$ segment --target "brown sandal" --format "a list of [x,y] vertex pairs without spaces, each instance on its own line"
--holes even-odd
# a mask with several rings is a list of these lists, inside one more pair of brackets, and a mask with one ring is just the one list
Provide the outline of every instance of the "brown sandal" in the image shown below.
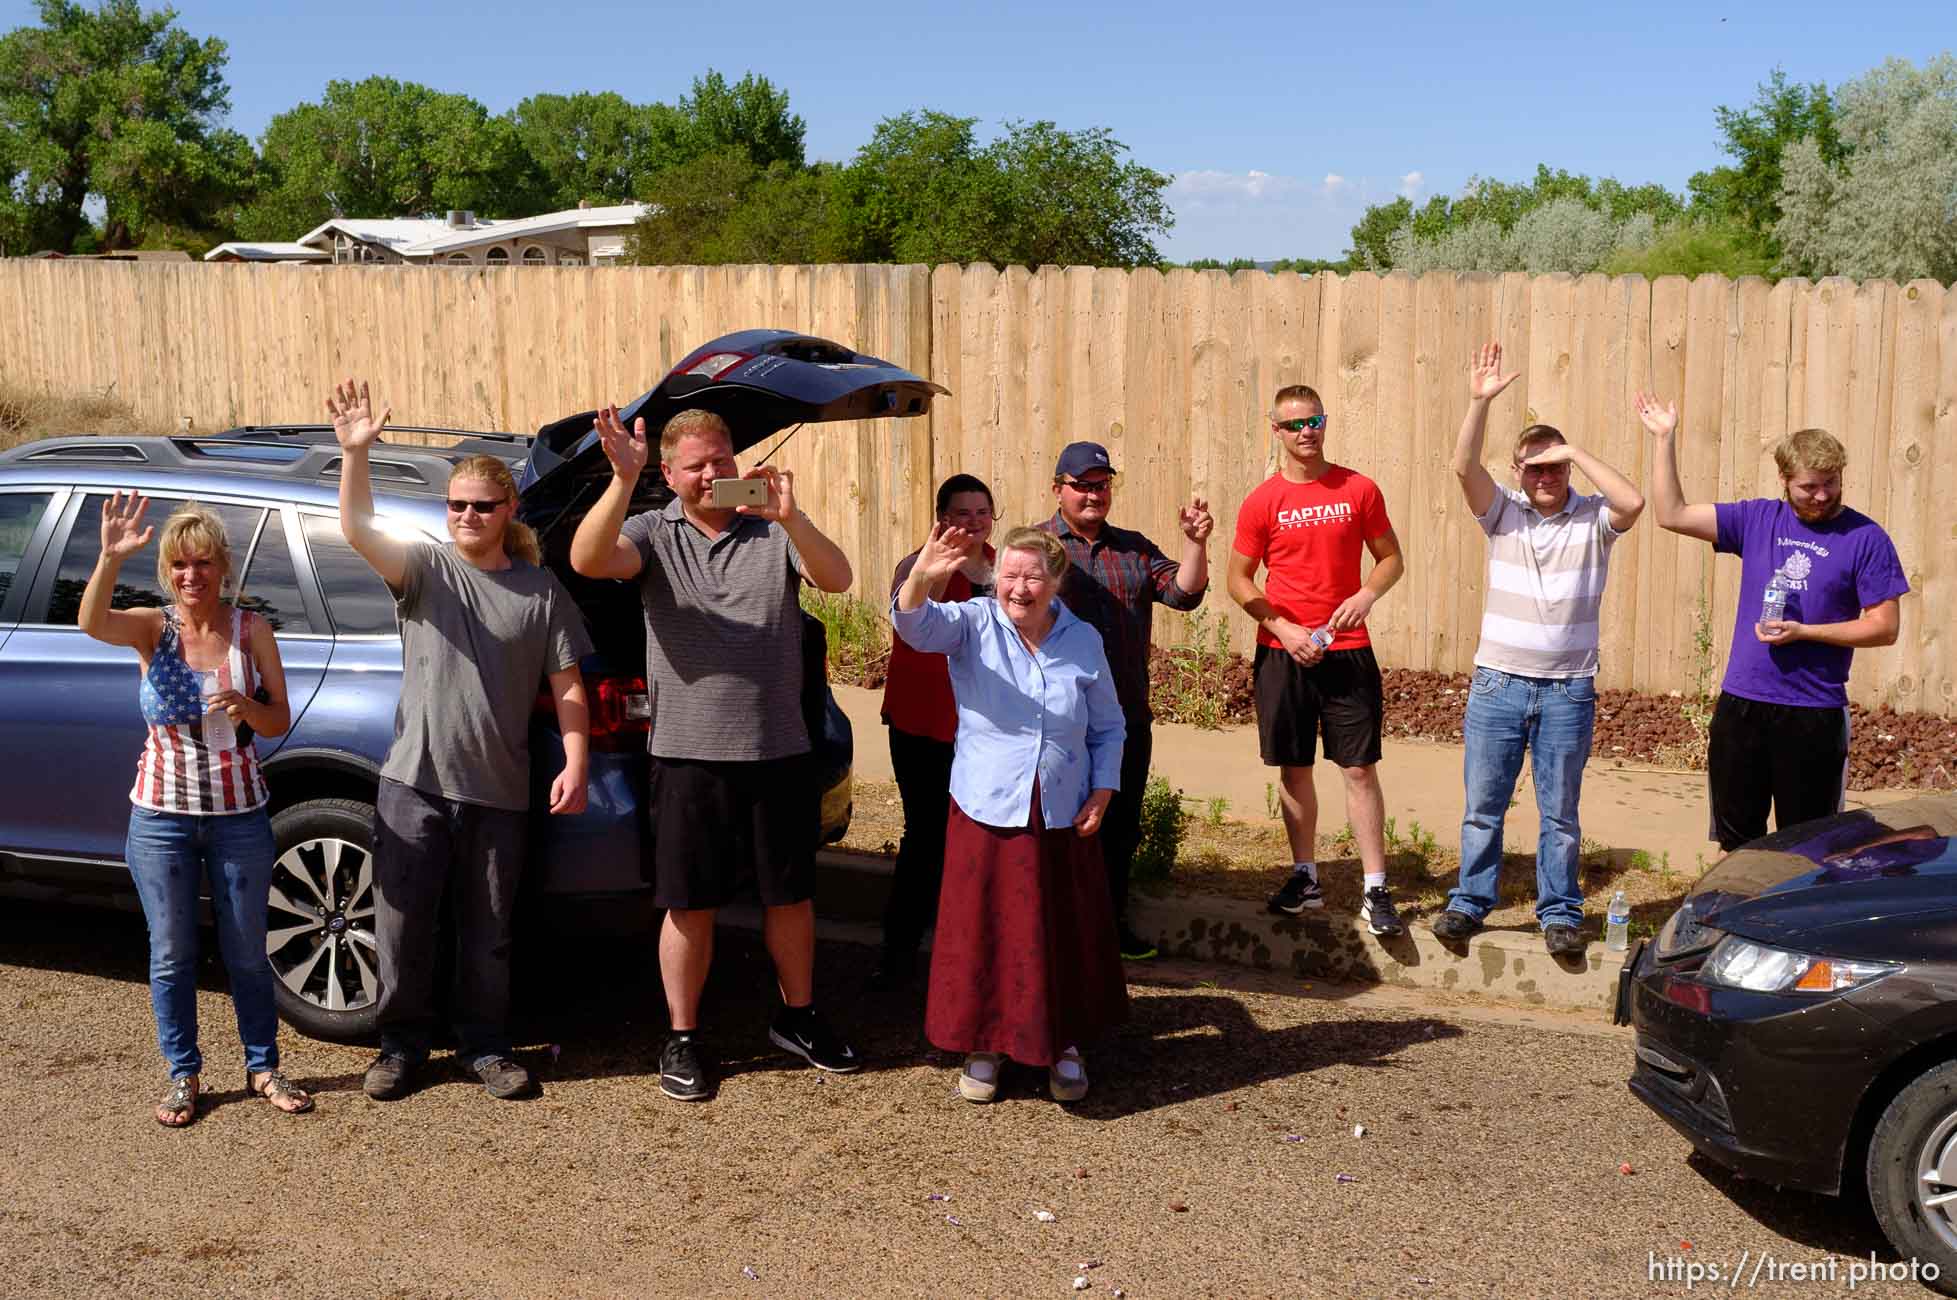
[[[313,1098],[276,1069],[261,1073],[255,1082],[253,1071],[246,1069],[246,1092],[266,1100],[283,1113],[295,1115],[310,1112],[314,1107]],[[290,1105],[280,1104],[285,1102],[297,1103]]]
[[155,1117],[159,1125],[168,1128],[182,1128],[192,1123],[196,1119],[199,1094],[198,1076],[180,1076],[171,1080],[169,1089],[156,1108]]

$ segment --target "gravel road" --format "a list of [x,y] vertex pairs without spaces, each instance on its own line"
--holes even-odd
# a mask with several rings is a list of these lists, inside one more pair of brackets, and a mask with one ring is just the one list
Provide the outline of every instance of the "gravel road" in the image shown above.
[[[545,1080],[541,1100],[498,1104],[442,1069],[412,1098],[381,1106],[358,1092],[367,1052],[284,1036],[287,1070],[320,1095],[316,1114],[288,1119],[242,1095],[240,1053],[215,968],[199,1001],[213,1106],[186,1132],[162,1131],[149,1116],[164,1079],[149,1015],[140,918],[0,901],[0,1111],[10,1120],[0,1167],[0,1291],[10,1296],[568,1296],[1067,1296],[1082,1275],[1090,1296],[1684,1296],[1685,1281],[1649,1277],[1669,1259],[1730,1267],[1743,1256],[1800,1264],[1843,1255],[1838,1281],[1739,1286],[1777,1296],[1847,1294],[1846,1259],[1893,1259],[1864,1211],[1738,1181],[1704,1162],[1625,1092],[1629,1039],[1592,1018],[1493,1010],[1470,1003],[1168,962],[1131,967],[1133,1016],[1117,1040],[1088,1053],[1095,1091],[1072,1112],[1047,1102],[1032,1071],[1014,1079],[1000,1104],[974,1108],[955,1097],[951,1060],[920,1041],[921,996],[858,995],[871,951],[826,944],[817,965],[831,1012],[873,1062],[860,1076],[823,1078],[767,1047],[764,1027],[772,993],[756,937],[726,930],[707,1011],[725,1076],[716,1102],[686,1107],[657,1094],[656,1057],[664,1026],[649,950],[559,944],[525,973],[522,1056]],[[1924,1295],[1915,1285],[1862,1285],[1856,1295]]]

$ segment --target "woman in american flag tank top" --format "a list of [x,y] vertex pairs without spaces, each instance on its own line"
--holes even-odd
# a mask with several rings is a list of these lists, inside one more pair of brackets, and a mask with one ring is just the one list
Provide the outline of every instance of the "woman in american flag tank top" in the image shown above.
[[165,1127],[184,1127],[196,1118],[203,1065],[196,1024],[197,903],[207,879],[245,1056],[247,1090],[287,1114],[312,1110],[312,1099],[280,1072],[272,973],[266,952],[267,900],[276,854],[267,808],[268,794],[252,744],[252,735],[282,736],[290,723],[283,670],[270,624],[222,599],[232,562],[222,520],[208,508],[188,502],[165,521],[157,548],[158,583],[174,600],[167,608],[112,609],[117,574],[123,562],[148,546],[156,530],[140,523],[149,502],[138,493],[114,493],[102,504],[101,555],[85,589],[77,623],[95,639],[135,649],[142,664],[138,700],[148,731],[130,796],[133,805],[125,855],[149,928],[151,994],[160,1045],[172,1078],[154,1116]]

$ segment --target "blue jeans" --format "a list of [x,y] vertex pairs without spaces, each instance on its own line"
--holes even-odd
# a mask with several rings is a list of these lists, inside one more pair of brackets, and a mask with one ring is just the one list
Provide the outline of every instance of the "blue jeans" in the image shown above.
[[1540,924],[1581,925],[1582,899],[1578,870],[1580,835],[1578,813],[1583,770],[1591,749],[1596,696],[1594,678],[1536,679],[1478,667],[1473,674],[1464,728],[1466,806],[1462,825],[1459,885],[1450,894],[1447,906],[1481,921],[1497,904],[1505,813],[1512,800],[1526,749],[1530,752],[1540,823],[1537,857],[1537,917]]
[[174,1078],[200,1074],[204,1063],[198,1046],[196,992],[199,941],[198,900],[207,875],[221,953],[228,975],[247,1068],[255,1073],[276,1069],[279,1061],[272,971],[266,949],[268,892],[276,857],[275,843],[266,811],[224,815],[165,813],[132,806],[125,857],[142,904],[150,935],[150,987],[159,1045]]

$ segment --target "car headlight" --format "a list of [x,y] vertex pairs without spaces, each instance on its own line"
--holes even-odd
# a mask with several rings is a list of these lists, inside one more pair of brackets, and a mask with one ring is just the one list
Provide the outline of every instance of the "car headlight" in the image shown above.
[[1716,985],[1753,991],[1826,993],[1863,986],[1902,968],[1900,963],[1821,957],[1753,942],[1730,934],[1721,941],[1701,969],[1700,978]]
[[1673,913],[1661,928],[1656,940],[1656,953],[1661,960],[1670,960],[1688,953],[1701,951],[1710,948],[1724,936],[1724,932],[1704,924],[1695,917],[1692,903],[1688,902]]

